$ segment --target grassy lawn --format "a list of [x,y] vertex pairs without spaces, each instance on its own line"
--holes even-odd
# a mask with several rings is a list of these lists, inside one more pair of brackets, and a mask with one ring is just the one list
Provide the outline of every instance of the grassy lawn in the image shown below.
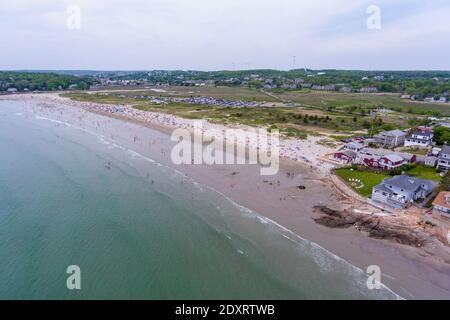
[[[350,186],[357,192],[362,195],[366,197],[370,197],[372,193],[372,187],[380,183],[384,179],[390,177],[386,174],[365,171],[361,171],[353,170],[349,168],[336,168],[336,174],[344,180]],[[357,179],[356,183],[348,179]]]
[[[380,173],[367,171],[363,171],[353,170],[350,168],[336,168],[336,174],[340,177],[350,186],[357,192],[362,195],[366,197],[370,197],[372,193],[372,187],[380,183],[383,179],[393,177],[385,173]],[[438,182],[442,179],[436,172],[435,168],[422,165],[417,165],[412,169],[406,172],[407,175],[413,176],[424,179]],[[351,181],[348,179],[357,179]]]
[[418,177],[424,179],[431,180],[439,182],[442,178],[436,173],[436,169],[435,168],[422,165],[417,165],[412,169],[407,172],[407,174],[413,176]]
[[398,94],[388,94],[390,93],[380,94],[340,93],[332,92],[312,91],[308,92],[302,91],[287,91],[276,95],[285,100],[291,101],[324,109],[331,108],[338,110],[344,110],[350,106],[357,106],[365,108],[375,108],[379,106],[404,113],[417,114],[431,114],[435,112],[445,115],[450,115],[450,109],[443,105],[438,104],[406,100],[400,98]]

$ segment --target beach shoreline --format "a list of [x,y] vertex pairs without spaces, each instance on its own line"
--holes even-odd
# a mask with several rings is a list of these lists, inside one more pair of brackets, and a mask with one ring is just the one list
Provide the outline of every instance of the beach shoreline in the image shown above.
[[[319,217],[313,208],[317,205],[324,205],[340,210],[363,205],[339,193],[329,178],[329,166],[316,158],[326,152],[327,148],[306,147],[314,140],[304,141],[306,148],[299,152],[307,155],[304,162],[299,157],[295,160],[287,156],[281,163],[280,172],[274,176],[260,176],[258,166],[248,165],[226,165],[222,166],[192,165],[175,166],[165,157],[156,160],[187,174],[195,180],[216,190],[236,203],[259,213],[303,238],[312,241],[363,270],[370,265],[380,265],[383,275],[382,282],[406,299],[446,299],[450,298],[450,262],[443,252],[420,248],[414,248],[386,241],[369,238],[361,232],[353,228],[347,229],[331,229],[315,223],[313,219]],[[38,95],[25,95],[3,96],[2,99],[17,99],[21,100],[34,99],[49,105],[76,107],[88,111],[95,111],[83,107],[82,103],[57,96],[57,94],[40,94]],[[145,126],[168,134],[175,128],[146,121]],[[101,112],[97,109],[97,114],[103,117],[110,117],[120,120],[128,120],[138,125],[144,125],[142,121]],[[172,142],[160,145],[169,155]],[[300,183],[305,186],[306,190],[299,190],[297,187]],[[299,181],[291,177],[301,177]],[[137,149],[144,147],[136,145]]]

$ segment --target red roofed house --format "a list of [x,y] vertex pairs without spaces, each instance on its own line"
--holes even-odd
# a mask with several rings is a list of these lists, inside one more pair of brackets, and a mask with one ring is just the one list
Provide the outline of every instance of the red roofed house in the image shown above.
[[433,213],[449,219],[450,219],[450,192],[446,191],[441,191],[437,196],[433,202]]
[[349,163],[353,162],[356,157],[356,152],[355,152],[351,150],[344,150],[346,151],[335,152],[333,156],[334,160],[336,160],[342,163]]
[[407,163],[407,161],[402,157],[396,154],[387,154],[389,155],[382,156],[378,161],[378,165],[385,170],[388,170],[395,169]]

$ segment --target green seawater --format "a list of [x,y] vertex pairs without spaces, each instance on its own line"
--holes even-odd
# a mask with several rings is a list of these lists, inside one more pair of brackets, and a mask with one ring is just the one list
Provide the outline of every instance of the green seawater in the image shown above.
[[[65,124],[58,119],[58,112],[48,111],[43,118],[29,103],[0,101],[0,299],[349,299],[396,298],[388,289],[370,290],[366,289],[366,277],[362,271],[318,246],[293,234],[259,215],[235,204],[220,194],[187,178],[181,174],[123,146],[113,144],[80,127]],[[69,275],[65,271],[72,264],[81,268],[81,290],[69,290],[65,284]]]

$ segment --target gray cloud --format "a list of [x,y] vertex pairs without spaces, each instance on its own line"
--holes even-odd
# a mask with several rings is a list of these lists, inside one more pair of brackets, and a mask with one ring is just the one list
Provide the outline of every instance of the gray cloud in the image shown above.
[[[377,1],[355,0],[318,0],[314,1],[282,0],[132,0],[125,1],[106,0],[17,0],[7,2],[0,7],[0,35],[4,44],[0,53],[0,69],[199,69],[210,70],[240,68],[247,68],[249,62],[252,68],[275,68],[286,69],[292,67],[292,56],[297,56],[297,67],[330,68],[400,69],[450,69],[450,61],[441,53],[449,50],[450,25],[447,21],[450,13],[450,4],[446,1],[435,0],[427,3],[417,0]],[[372,4],[380,5],[382,12],[382,30],[369,30],[365,27],[367,18],[366,7]],[[81,9],[81,30],[69,30],[66,26],[67,15],[66,10],[69,5],[78,5]]]

